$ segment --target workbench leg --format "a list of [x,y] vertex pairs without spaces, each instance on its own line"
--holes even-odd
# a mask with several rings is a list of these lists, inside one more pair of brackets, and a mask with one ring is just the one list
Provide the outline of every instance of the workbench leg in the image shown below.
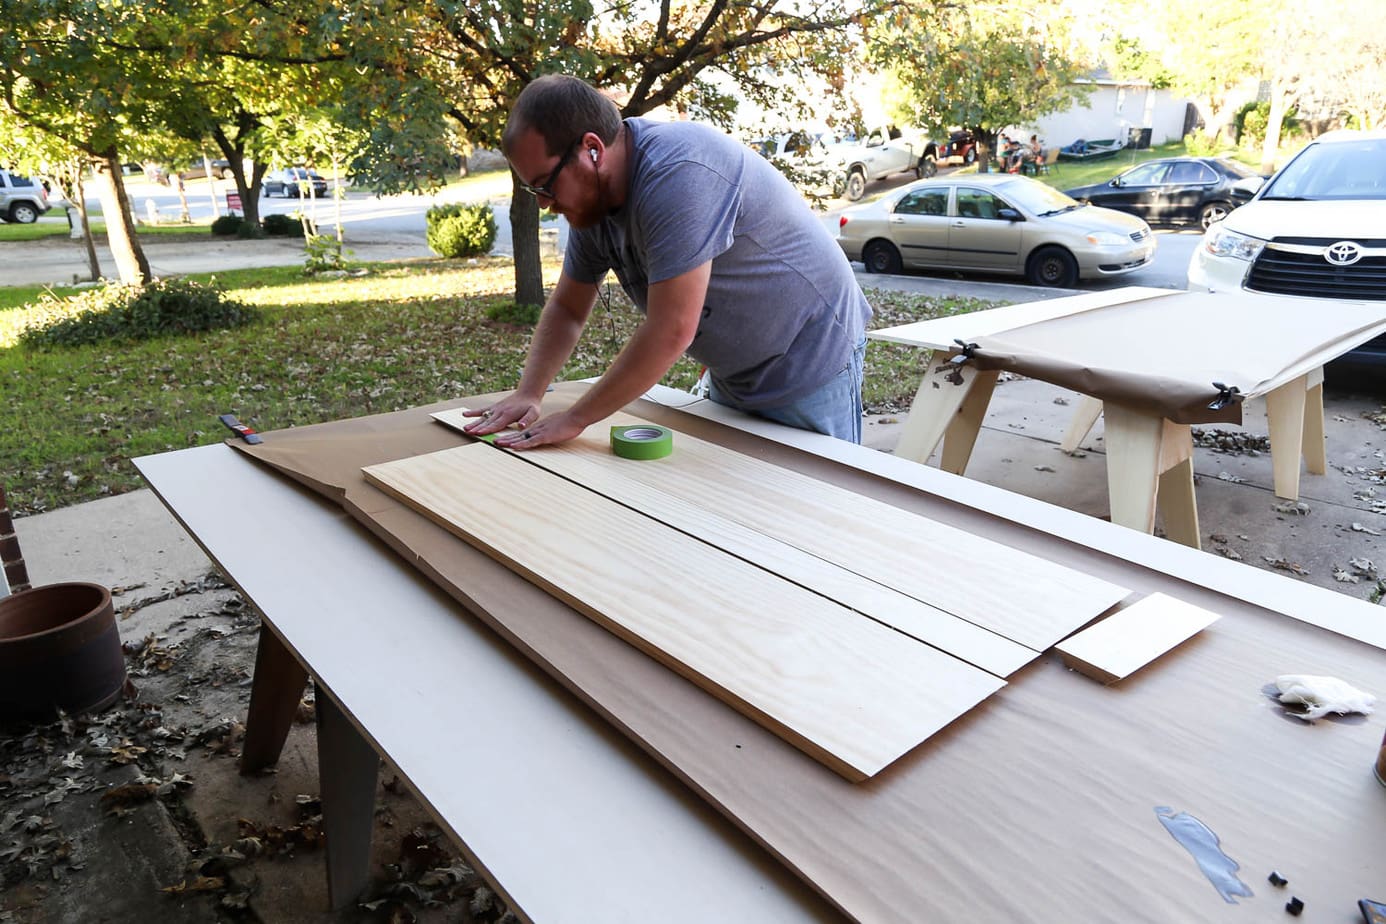
[[1102,401],[1090,396],[1083,396],[1082,401],[1073,418],[1061,442],[1060,447],[1065,453],[1073,453],[1078,449],[1102,413]]
[[308,679],[308,674],[291,652],[266,624],[261,623],[244,740],[239,770],[243,774],[254,773],[276,763],[281,753],[289,730],[296,716]]
[[944,471],[961,475],[967,466],[999,374],[997,371],[975,372],[969,390],[946,430],[940,467]]
[[1326,473],[1326,438],[1323,403],[1324,376],[1322,366],[1308,373],[1304,419],[1303,452],[1309,473],[1321,475]]
[[326,850],[329,901],[332,910],[341,910],[356,901],[369,883],[372,832],[379,758],[370,744],[320,685],[316,697],[319,779]]
[[1158,506],[1163,516],[1166,536],[1170,539],[1196,549],[1201,548],[1199,525],[1195,498],[1193,460],[1191,456],[1159,475]]
[[1307,376],[1301,376],[1267,393],[1266,398],[1268,425],[1272,459],[1274,492],[1277,496],[1290,500],[1298,500],[1300,471],[1305,435],[1305,415]]
[[[1192,439],[1189,427],[1107,402],[1104,407],[1110,509],[1112,522],[1149,533],[1153,532],[1156,505],[1161,489],[1168,489],[1170,495],[1165,501],[1167,535],[1198,548],[1197,522],[1192,475]],[[1168,479],[1160,477],[1167,472],[1171,473]]]
[[[918,389],[895,450],[895,456],[925,464],[946,434],[958,447],[948,454],[954,462],[966,439],[965,430],[954,430],[954,422],[961,417],[966,428],[973,419],[978,427],[997,377],[997,372],[979,373],[970,363],[956,366],[947,361],[950,357],[939,359],[940,351],[934,351],[935,360],[930,362]],[[985,396],[972,397],[972,393],[980,388]],[[970,441],[966,447],[968,456],[972,448]],[[982,403],[980,412],[975,408],[978,401]],[[970,440],[975,443],[975,427]]]

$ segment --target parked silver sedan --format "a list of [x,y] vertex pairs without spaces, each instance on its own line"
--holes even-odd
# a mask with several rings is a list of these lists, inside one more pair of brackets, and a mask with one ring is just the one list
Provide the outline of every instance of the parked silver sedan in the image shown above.
[[899,273],[908,268],[960,270],[1025,276],[1034,285],[1067,287],[1076,281],[1129,273],[1151,263],[1157,246],[1147,222],[1130,215],[1081,203],[1034,179],[1008,174],[973,174],[921,180],[903,187],[870,204],[849,208],[840,214],[837,241],[849,259],[861,261],[869,273]]

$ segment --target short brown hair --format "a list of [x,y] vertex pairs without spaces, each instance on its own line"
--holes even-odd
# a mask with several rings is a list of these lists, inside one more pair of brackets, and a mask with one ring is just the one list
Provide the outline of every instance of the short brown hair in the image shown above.
[[540,77],[526,86],[513,105],[501,139],[502,151],[508,154],[519,135],[532,127],[544,138],[547,155],[561,154],[587,132],[594,132],[608,145],[616,138],[621,126],[621,114],[613,101],[582,80],[566,75],[553,74]]

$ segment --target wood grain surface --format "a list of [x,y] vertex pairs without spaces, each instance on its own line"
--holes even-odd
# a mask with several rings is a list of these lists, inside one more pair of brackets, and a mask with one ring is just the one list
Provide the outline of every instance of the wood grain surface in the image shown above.
[[[629,476],[631,465],[646,464],[618,458],[585,443],[571,450],[521,453],[516,457],[587,488],[830,599],[1000,677],[1007,677],[1038,656],[1039,652],[800,549]],[[662,465],[668,460],[650,460]]]
[[[368,480],[533,581],[849,779],[861,780],[874,775],[1005,684],[998,678],[594,492],[485,445],[472,445],[369,467],[364,471]],[[522,499],[497,505],[495,498]]]
[[1078,671],[1105,683],[1111,683],[1126,677],[1185,641],[1217,620],[1218,614],[1161,593],[1152,594],[1059,643],[1056,648],[1066,664]]
[[[620,412],[568,443],[529,452],[537,460],[544,455],[589,455],[608,459],[625,477],[659,490],[1016,642],[1037,652],[1047,649],[1128,595],[1127,589],[821,481],[678,432],[673,455],[650,463],[614,459],[607,447],[608,425],[632,425],[646,421]],[[460,412],[439,412],[432,416],[448,426],[459,427]]]

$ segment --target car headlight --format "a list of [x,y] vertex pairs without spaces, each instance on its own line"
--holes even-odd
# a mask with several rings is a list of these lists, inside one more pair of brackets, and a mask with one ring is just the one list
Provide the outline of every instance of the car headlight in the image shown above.
[[1092,245],[1114,247],[1127,245],[1131,243],[1130,238],[1114,232],[1106,231],[1093,231],[1086,234],[1086,240]]
[[1232,258],[1250,262],[1255,260],[1265,245],[1265,241],[1229,230],[1220,224],[1214,224],[1206,233],[1201,246],[1211,256]]

